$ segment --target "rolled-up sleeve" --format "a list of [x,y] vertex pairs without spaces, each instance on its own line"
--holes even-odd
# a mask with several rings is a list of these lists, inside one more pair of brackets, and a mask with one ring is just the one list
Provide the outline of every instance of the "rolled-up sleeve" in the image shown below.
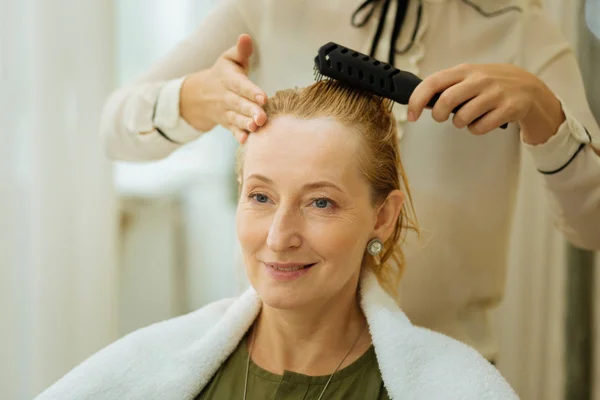
[[235,44],[240,34],[245,33],[252,34],[235,0],[224,0],[219,3],[194,32],[154,65],[134,83],[113,92],[105,103],[101,118],[100,132],[103,138],[107,154],[112,159],[127,161],[141,161],[156,160],[166,157],[184,144],[198,138],[203,133],[190,126],[179,114],[179,95],[183,81],[187,75],[210,67],[224,51]]
[[[527,22],[524,51],[528,69],[536,74],[555,94],[559,99],[566,117],[565,121],[547,142],[535,146],[523,144],[543,178],[549,202],[551,214],[556,225],[575,246],[592,250],[600,250],[600,157],[594,149],[600,149],[600,129],[589,107],[580,70],[573,52],[569,45],[549,18],[541,9],[533,12]],[[545,31],[544,35],[534,34]]]

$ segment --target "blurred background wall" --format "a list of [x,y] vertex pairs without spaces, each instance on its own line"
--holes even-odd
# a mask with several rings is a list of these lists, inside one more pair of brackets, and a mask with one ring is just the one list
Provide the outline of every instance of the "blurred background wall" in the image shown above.
[[9,1],[1,0],[0,5],[0,117],[1,125],[0,174],[0,398],[14,400],[30,398],[90,353],[117,337],[118,300],[116,286],[119,274],[116,247],[119,239],[116,233],[117,201],[110,163],[105,158],[97,131],[100,110],[115,81],[113,37],[114,32],[112,4],[102,0]]
[[[115,87],[129,82],[189,33],[219,0],[0,0],[0,116],[2,123],[0,165],[0,399],[30,399],[87,356],[133,329],[195,309],[216,299],[237,294],[245,285],[237,259],[234,221],[236,192],[232,168],[235,143],[228,132],[219,127],[162,161],[148,164],[108,163],[97,133],[99,114],[106,96]],[[506,298],[493,317],[501,349],[498,367],[524,399],[564,399],[567,385],[569,349],[566,332],[570,274],[583,268],[547,218],[539,177],[525,157],[511,252]],[[598,116],[600,112],[600,81],[591,77],[600,70],[600,26],[600,1],[546,0],[547,8],[577,50],[590,90],[590,101]],[[592,375],[594,398],[600,400],[600,370]],[[600,310],[600,295],[594,295],[595,311]],[[595,365],[600,365],[600,350],[594,350]]]

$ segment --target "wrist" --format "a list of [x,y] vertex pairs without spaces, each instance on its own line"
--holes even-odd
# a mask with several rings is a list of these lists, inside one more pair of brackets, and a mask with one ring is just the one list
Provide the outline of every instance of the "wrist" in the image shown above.
[[554,136],[566,118],[560,101],[548,87],[541,83],[539,90],[535,94],[535,100],[528,114],[519,122],[521,130],[521,137],[523,142],[530,145],[539,145],[547,142],[553,136]]
[[185,119],[181,117],[180,105],[180,96],[184,78],[179,78],[168,81],[162,85],[158,94],[154,108],[152,118],[152,123],[156,131],[166,139],[176,144],[182,145],[198,138],[201,133],[188,123]]

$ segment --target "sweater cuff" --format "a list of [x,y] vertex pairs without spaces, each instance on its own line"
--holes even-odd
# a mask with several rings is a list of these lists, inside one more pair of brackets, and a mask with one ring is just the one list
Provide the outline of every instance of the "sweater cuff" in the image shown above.
[[160,91],[156,102],[156,106],[153,119],[154,125],[159,133],[165,137],[169,141],[179,144],[185,144],[198,138],[202,133],[194,128],[181,117],[179,107],[181,87],[185,78],[179,78],[166,83]]
[[559,172],[568,166],[571,162],[585,146],[591,142],[591,137],[584,127],[575,119],[561,101],[561,105],[566,118],[557,131],[547,142],[536,145],[531,145],[523,142],[524,147],[527,149],[532,158],[534,164],[538,171],[544,174],[553,174]]

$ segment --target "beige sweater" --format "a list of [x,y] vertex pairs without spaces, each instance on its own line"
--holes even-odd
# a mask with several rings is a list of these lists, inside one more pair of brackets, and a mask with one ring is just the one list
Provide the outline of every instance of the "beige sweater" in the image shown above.
[[[582,144],[586,144],[568,166],[559,172],[543,175],[554,220],[570,241],[579,246],[600,249],[600,160],[589,144],[591,135],[595,147],[600,148],[600,130],[589,110],[576,60],[568,44],[546,14],[537,7],[529,7],[526,0],[513,0],[513,4],[522,3],[523,12],[511,12],[487,19],[459,0],[423,0],[422,22],[414,45],[408,53],[396,57],[395,66],[425,77],[436,71],[462,63],[513,63],[538,75],[561,99],[567,120],[547,143],[533,147],[521,143],[517,124],[481,137],[457,129],[450,123],[436,123],[428,111],[417,123],[406,123],[406,106],[396,105],[394,111],[398,121],[403,162],[411,184],[414,202],[423,234],[422,242],[417,243],[409,237],[406,246],[408,268],[401,287],[403,309],[414,323],[442,332],[471,345],[490,358],[496,355],[496,345],[487,320],[488,309],[502,298],[507,268],[507,250],[516,194],[521,150],[528,151],[539,171],[554,171],[567,164]],[[355,28],[350,23],[352,13],[363,0],[224,0],[193,34],[147,72],[139,81],[112,94],[106,103],[101,128],[110,156],[117,159],[143,161],[165,157],[179,147],[153,130],[155,125],[177,142],[186,143],[202,135],[179,117],[179,91],[182,80],[186,75],[211,66],[220,54],[235,43],[240,33],[249,33],[257,43],[252,68],[252,79],[270,95],[279,89],[310,84],[313,80],[313,59],[322,43],[333,41],[368,54],[378,19],[377,13],[364,28]],[[412,34],[416,17],[416,2],[411,3],[397,47],[403,48]],[[395,11],[393,5],[376,56],[386,62]],[[488,0],[478,2],[486,11],[493,11],[511,2]],[[156,105],[156,118],[151,120]]]

